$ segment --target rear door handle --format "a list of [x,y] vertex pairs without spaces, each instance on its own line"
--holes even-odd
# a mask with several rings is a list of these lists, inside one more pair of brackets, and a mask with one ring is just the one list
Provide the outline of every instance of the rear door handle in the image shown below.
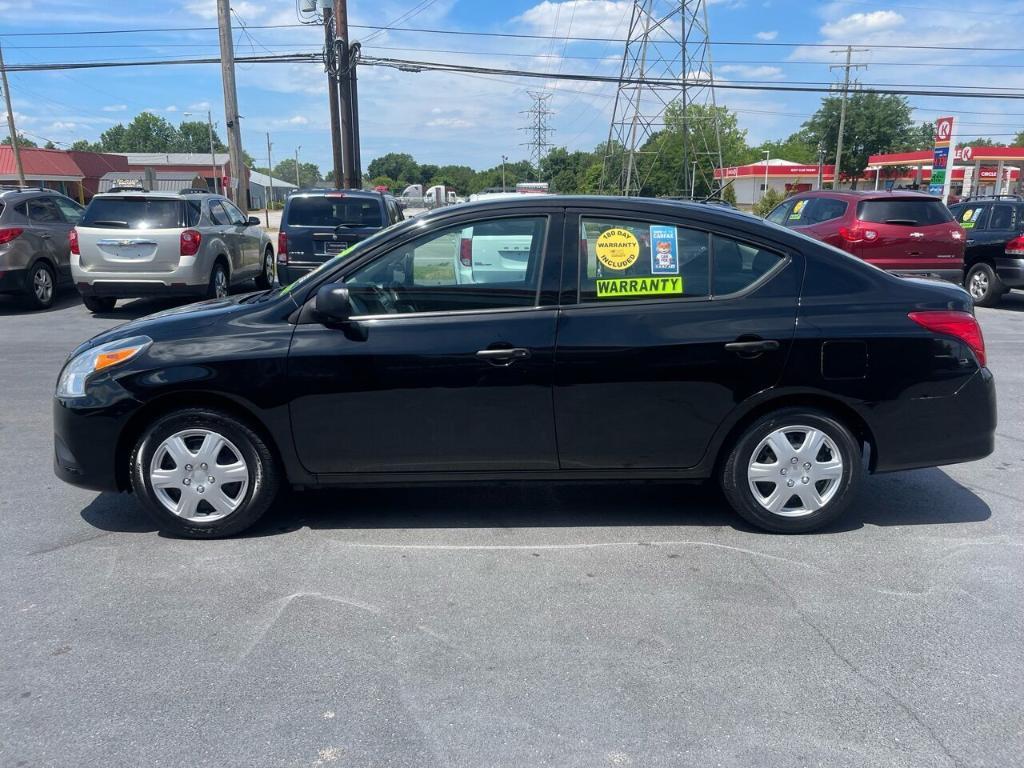
[[510,365],[517,360],[526,359],[531,356],[530,350],[523,348],[501,348],[497,349],[487,349],[476,352],[476,357],[497,366],[506,366]]
[[973,245],[975,242],[975,240],[973,239],[967,239],[966,241],[966,245]]
[[48,233],[43,232],[45,233],[40,233],[39,236],[43,239],[51,239],[51,235]]
[[771,351],[777,351],[780,347],[778,340],[753,340],[751,341],[737,341],[724,344],[726,350],[732,352],[742,355],[751,355]]

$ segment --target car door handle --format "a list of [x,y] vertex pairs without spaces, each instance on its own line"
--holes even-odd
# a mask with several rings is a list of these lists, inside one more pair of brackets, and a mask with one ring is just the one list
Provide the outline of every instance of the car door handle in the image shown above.
[[51,235],[47,233],[43,232],[45,233],[39,233],[39,237],[43,239],[51,239]]
[[476,357],[495,365],[504,366],[510,365],[517,360],[526,359],[531,356],[530,350],[523,348],[501,348],[497,349],[487,349],[476,352]]
[[726,343],[724,348],[728,351],[742,355],[751,355],[771,351],[777,351],[780,347],[778,340],[752,340],[750,341],[737,341]]
[[975,240],[973,239],[967,239],[966,241],[966,245],[973,245],[975,242]]

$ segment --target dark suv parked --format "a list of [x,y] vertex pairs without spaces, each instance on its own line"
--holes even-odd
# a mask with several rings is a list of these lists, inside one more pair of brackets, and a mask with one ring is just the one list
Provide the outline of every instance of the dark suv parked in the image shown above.
[[951,206],[950,210],[966,233],[965,272],[964,284],[979,306],[992,306],[998,304],[1004,294],[1013,288],[1024,289],[1024,199],[1014,196],[971,198]]
[[766,218],[844,250],[878,267],[896,274],[935,277],[958,283],[963,279],[964,232],[956,223],[946,206],[938,198],[915,192],[895,192],[838,190],[802,193],[786,200],[774,209]]
[[278,241],[278,280],[285,285],[318,267],[327,260],[384,228],[405,218],[394,197],[379,192],[351,190],[315,189],[296,192],[288,197],[282,215]]
[[21,295],[32,309],[45,309],[53,304],[58,285],[71,283],[68,234],[82,217],[83,208],[74,201],[55,191],[39,188],[0,188],[0,293]]

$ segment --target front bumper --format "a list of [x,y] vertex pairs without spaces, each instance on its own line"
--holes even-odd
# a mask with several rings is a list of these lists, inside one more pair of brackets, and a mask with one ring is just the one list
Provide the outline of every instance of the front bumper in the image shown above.
[[980,368],[954,395],[943,397],[903,399],[884,402],[873,409],[872,427],[876,445],[874,472],[886,472],[959,463],[983,458],[993,453],[997,420],[996,390],[993,374],[986,368]]
[[119,462],[120,440],[123,430],[131,415],[141,404],[123,392],[111,403],[102,403],[91,397],[64,400],[54,397],[53,406],[54,440],[54,469],[56,476],[67,483],[98,491],[128,490],[129,486],[127,461]]
[[1012,288],[1024,288],[1024,258],[1002,257],[995,258],[996,273],[1005,286]]

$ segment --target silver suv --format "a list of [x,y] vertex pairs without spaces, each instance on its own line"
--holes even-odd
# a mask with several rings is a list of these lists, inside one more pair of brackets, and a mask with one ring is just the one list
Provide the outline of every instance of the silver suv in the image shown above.
[[269,288],[274,280],[274,255],[270,239],[257,218],[247,217],[232,203],[222,196],[188,190],[178,193],[123,191],[95,195],[70,237],[72,278],[88,309],[93,312],[110,312],[119,298],[161,295],[178,295],[217,298],[226,296],[230,286],[254,278],[258,288]]
[[21,295],[32,309],[44,309],[53,305],[58,285],[71,283],[68,233],[82,217],[83,208],[70,199],[54,191],[40,188],[0,188],[0,293]]

